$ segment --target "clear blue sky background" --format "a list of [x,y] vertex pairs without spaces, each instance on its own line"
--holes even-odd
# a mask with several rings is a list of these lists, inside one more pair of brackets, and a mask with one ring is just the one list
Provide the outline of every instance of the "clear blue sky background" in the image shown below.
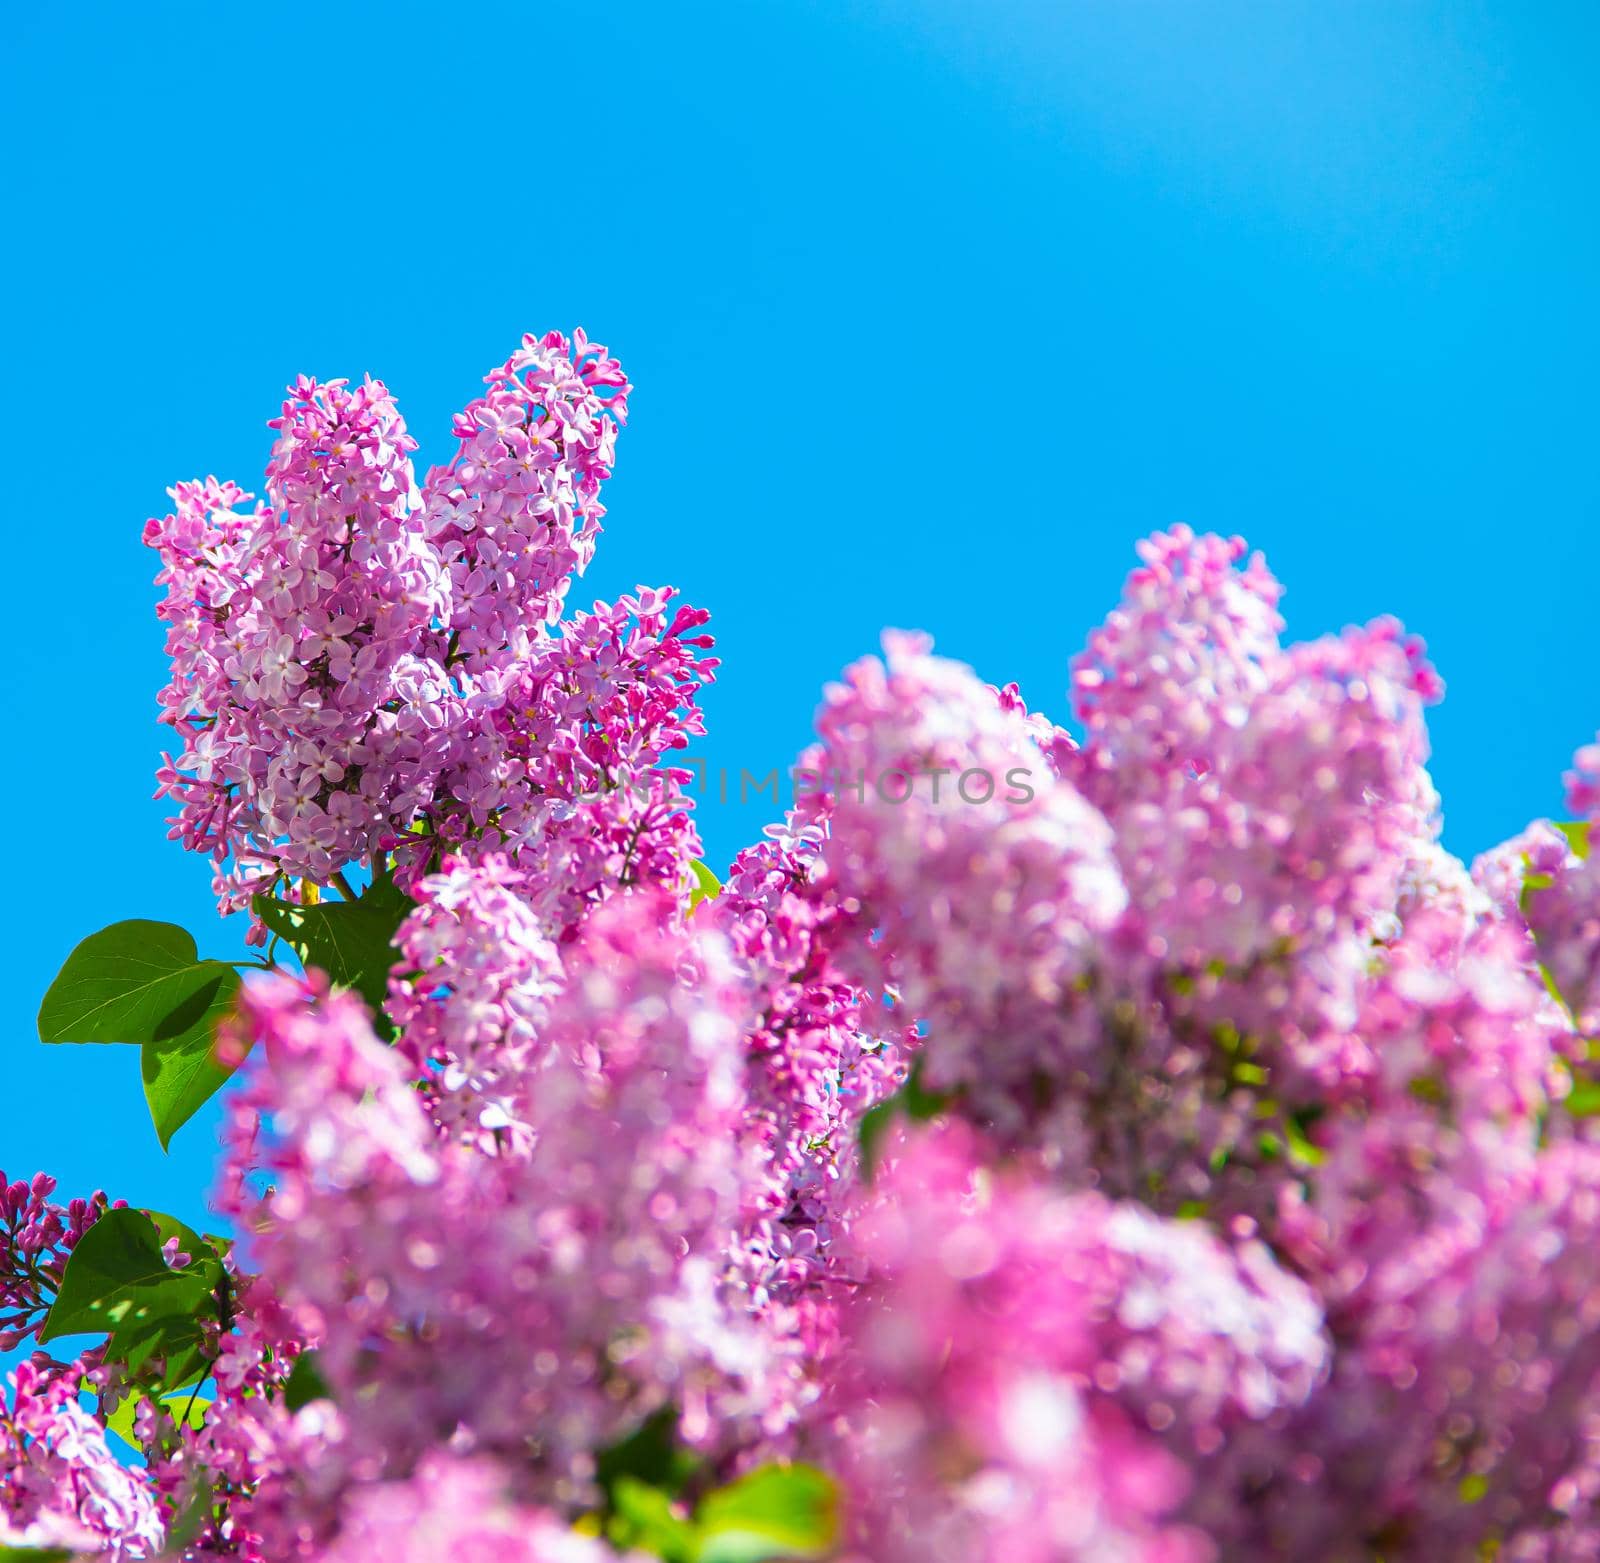
[[[1062,717],[1067,660],[1115,600],[1137,536],[1178,521],[1247,534],[1288,583],[1291,631],[1304,636],[1391,610],[1427,637],[1451,689],[1432,726],[1450,846],[1468,856],[1560,804],[1560,771],[1600,720],[1595,604],[1597,10],[1582,4],[1159,0],[530,5],[165,5],[12,6],[0,23],[6,214],[3,412],[12,452],[5,502],[14,566],[10,938],[0,1165],[199,1217],[210,1174],[216,1117],[197,1119],[164,1158],[146,1121],[131,1050],[41,1047],[33,1038],[37,1000],[78,937],[139,914],[188,924],[209,954],[235,954],[240,931],[214,921],[206,866],[168,845],[151,791],[162,653],[141,526],[173,479],[211,472],[257,482],[282,384],[296,372],[382,376],[397,392],[428,460],[449,454],[449,415],[526,330],[581,323],[620,354],[638,387],[588,597],[668,581],[713,611],[727,668],[709,701],[711,765],[784,765],[804,740],[820,686],[889,624],[930,628],[941,647]],[[758,806],[703,812],[712,858],[723,862],[762,822]]]

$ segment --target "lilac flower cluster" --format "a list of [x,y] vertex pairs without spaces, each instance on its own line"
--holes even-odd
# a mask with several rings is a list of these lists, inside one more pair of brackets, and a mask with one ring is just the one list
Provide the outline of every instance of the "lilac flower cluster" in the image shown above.
[[[553,1563],[723,1555],[691,1531],[746,1474],[810,1461],[838,1481],[838,1524],[777,1525],[783,1546],[840,1563],[1600,1562],[1600,854],[1600,745],[1576,757],[1568,826],[1539,823],[1467,867],[1442,848],[1424,718],[1443,690],[1420,645],[1389,620],[1285,645],[1278,582],[1241,541],[1176,529],[1145,541],[1121,602],[1070,667],[1077,736],[904,633],[825,691],[795,808],[715,881],[700,856],[683,756],[717,665],[703,614],[660,587],[573,612],[566,598],[593,553],[629,386],[615,360],[580,334],[529,337],[457,419],[455,458],[415,481],[411,439],[381,384],[298,381],[283,408],[261,508],[230,483],[184,483],[146,536],[160,551],[173,675],[162,702],[179,744],[160,772],[179,840],[213,859],[223,909],[394,908],[370,972],[253,975],[218,1044],[243,1071],[228,1101],[217,1201],[241,1235],[213,1259],[221,1310],[200,1330],[208,1406],[189,1418],[98,1345],[72,1363],[24,1362],[0,1411],[0,1544],[247,1563],[494,1557]],[[56,1207],[40,1178],[0,1191],[0,1346],[32,1338],[106,1197]],[[102,1424],[125,1395],[146,1463],[137,1474],[110,1458]],[[750,1555],[778,1546],[741,1510]]]
[[8,1377],[8,1388],[0,1388],[0,1548],[90,1552],[116,1563],[153,1558],[161,1551],[164,1533],[154,1496],[136,1473],[125,1468],[108,1449],[103,1426],[78,1404],[80,1376],[76,1371],[51,1376],[31,1363],[22,1363]]
[[[482,1135],[482,1113],[465,1141],[451,1133],[455,1103],[441,1123],[406,1051],[379,1043],[358,1001],[281,977],[248,989],[241,1021],[260,1045],[261,1065],[234,1104],[230,1189],[262,1277],[313,1348],[342,1417],[320,1463],[342,1462],[354,1479],[403,1477],[429,1449],[453,1439],[479,1450],[520,1455],[529,1492],[576,1502],[590,1488],[593,1454],[672,1398],[702,1440],[712,1435],[706,1396],[759,1395],[761,1365],[726,1278],[725,1250],[738,1211],[743,1085],[738,1050],[746,998],[715,942],[692,942],[670,926],[670,907],[639,894],[597,913],[565,955],[565,981],[542,1015],[544,1053],[502,1073],[515,1143]],[[259,1173],[270,1177],[270,1192],[252,1192]],[[456,1364],[442,1381],[441,1356]]]
[[[433,862],[441,842],[504,844],[528,851],[559,808],[560,781],[608,759],[607,740],[621,739],[607,779],[631,779],[684,739],[673,713],[715,666],[687,649],[708,643],[685,633],[705,618],[683,609],[666,625],[663,610],[672,593],[647,591],[553,631],[571,580],[591,558],[629,385],[614,359],[580,333],[527,339],[456,420],[457,456],[417,485],[409,456],[416,446],[384,385],[297,380],[279,416],[264,505],[241,511],[251,496],[214,478],[174,487],[175,512],[146,525],[145,541],[160,552],[172,679],[162,694],[163,717],[182,743],[160,770],[160,791],[178,802],[172,835],[214,859],[223,910],[234,910],[283,882],[323,887],[378,853],[405,844],[396,866],[413,876]],[[585,872],[661,873],[659,835],[676,833],[697,851],[669,785],[636,831],[653,837],[637,866],[597,853]],[[655,695],[641,710],[627,696],[648,687]],[[546,764],[550,744],[567,752]]]
[[73,1198],[65,1207],[50,1200],[57,1181],[45,1173],[37,1173],[32,1180],[9,1182],[0,1171],[0,1351],[13,1351],[36,1333],[59,1285],[69,1255],[83,1234],[109,1205],[105,1193],[99,1190],[89,1199]]
[[1309,1287],[1282,1272],[1259,1240],[1231,1248],[1200,1223],[1162,1221],[1142,1207],[986,1173],[968,1135],[949,1131],[898,1147],[886,1178],[851,1233],[875,1279],[848,1308],[845,1328],[852,1341],[832,1389],[840,1414],[836,1459],[849,1475],[861,1517],[863,1555],[885,1563],[1132,1559],[1196,1561],[1211,1556],[1206,1534],[1185,1522],[1184,1507],[1217,1477],[1237,1423],[1282,1421],[1310,1394],[1328,1367],[1321,1311]]

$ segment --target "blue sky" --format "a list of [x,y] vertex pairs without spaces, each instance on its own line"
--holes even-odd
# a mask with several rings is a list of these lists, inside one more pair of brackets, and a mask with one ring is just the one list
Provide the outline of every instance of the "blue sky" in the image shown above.
[[[151,793],[163,655],[141,526],[173,479],[211,472],[257,484],[282,384],[298,372],[382,376],[398,394],[426,461],[447,456],[449,416],[526,330],[582,324],[621,356],[638,387],[599,557],[578,600],[666,582],[712,610],[726,668],[709,700],[711,769],[785,765],[804,740],[821,685],[892,625],[929,628],[941,647],[1062,718],[1068,659],[1115,600],[1138,536],[1177,521],[1248,535],[1287,583],[1290,631],[1306,636],[1392,610],[1427,638],[1450,690],[1431,727],[1449,845],[1468,856],[1560,805],[1560,771],[1600,722],[1594,627],[1597,47],[1600,13],[1587,6],[1181,0],[1003,0],[464,8],[386,4],[12,7],[0,25],[0,118],[8,147],[4,417],[13,441],[8,533],[22,544],[11,807],[15,860],[0,1166],[200,1216],[216,1126],[206,1114],[163,1156],[145,1119],[132,1050],[40,1047],[32,1029],[39,997],[73,942],[110,921],[139,914],[189,925],[207,954],[235,954],[241,931],[215,922],[204,865],[169,845]],[[704,809],[710,855],[721,863],[763,823],[758,804]]]

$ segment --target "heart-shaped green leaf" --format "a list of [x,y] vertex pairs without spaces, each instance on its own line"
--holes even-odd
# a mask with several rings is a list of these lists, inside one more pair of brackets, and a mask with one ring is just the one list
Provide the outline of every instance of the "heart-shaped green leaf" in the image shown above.
[[180,1270],[169,1269],[162,1252],[163,1235],[149,1215],[130,1208],[107,1211],[80,1239],[70,1255],[58,1294],[39,1333],[41,1344],[64,1335],[107,1332],[107,1360],[123,1362],[137,1372],[159,1357],[165,1362],[161,1382],[171,1388],[197,1379],[204,1364],[202,1318],[212,1304],[212,1291],[221,1278],[221,1266],[205,1244],[189,1266]]
[[143,1043],[181,1038],[203,1019],[224,986],[237,984],[237,974],[224,962],[198,960],[194,939],[184,929],[169,923],[136,920],[117,923],[85,939],[74,949],[44,997],[38,1016],[39,1036],[46,1043]]

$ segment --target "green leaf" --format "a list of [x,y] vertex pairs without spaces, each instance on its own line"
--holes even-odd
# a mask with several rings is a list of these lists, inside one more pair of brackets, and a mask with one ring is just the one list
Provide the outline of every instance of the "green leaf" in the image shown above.
[[722,883],[704,861],[696,860],[690,865],[695,884],[691,887],[688,910],[692,913],[702,901],[714,899],[720,894]]
[[232,968],[223,962],[198,960],[194,939],[185,930],[170,923],[135,920],[117,923],[83,940],[73,951],[43,998],[38,1017],[39,1038],[46,1043],[140,1043],[178,1039],[196,1025],[213,1003],[220,983],[239,980]]
[[331,1392],[320,1371],[316,1351],[304,1351],[295,1360],[283,1387],[283,1403],[291,1413],[318,1399],[331,1399]]
[[0,1544],[0,1563],[69,1563],[73,1556],[69,1550],[58,1548],[38,1548],[23,1546],[12,1546]]
[[800,1465],[765,1466],[731,1485],[706,1496],[695,1515],[700,1538],[692,1563],[762,1563],[766,1560],[815,1558],[832,1549],[837,1533],[837,1495],[833,1482],[816,1467]]
[[174,1237],[179,1238],[179,1251],[189,1256],[191,1264],[204,1260],[217,1261],[225,1250],[219,1243],[231,1248],[229,1240],[204,1237],[177,1218],[155,1210],[143,1209],[140,1213],[147,1217],[156,1230],[160,1242],[163,1246]]
[[252,905],[265,926],[292,946],[304,965],[324,971],[336,986],[357,990],[377,1017],[387,995],[389,970],[395,959],[393,937],[412,904],[387,873],[375,877],[370,887],[354,901],[339,901],[303,906],[267,897],[256,897]]
[[[160,1393],[157,1402],[167,1407],[177,1423],[198,1429],[202,1426],[206,1409],[213,1403],[211,1398],[195,1394],[196,1385]],[[135,1434],[135,1419],[139,1404],[146,1398],[140,1391],[133,1390],[123,1396],[105,1419],[105,1426],[135,1449],[140,1447]]]
[[671,1563],[687,1563],[696,1556],[696,1532],[690,1521],[674,1508],[673,1500],[668,1494],[632,1477],[622,1476],[616,1480],[611,1493],[614,1511],[607,1528],[610,1539],[621,1547],[644,1550]]
[[186,1030],[175,1036],[149,1039],[141,1045],[141,1070],[146,1100],[162,1149],[167,1150],[174,1134],[225,1084],[237,1067],[237,1062],[223,1063],[216,1053],[216,1032],[219,1022],[230,1012],[241,984],[238,973],[225,967],[225,975],[217,980],[204,1009]]
[[1591,846],[1591,821],[1577,821],[1575,822],[1555,822],[1555,828],[1566,836],[1571,850],[1579,859],[1587,859]]
[[944,1112],[955,1098],[949,1093],[929,1091],[922,1083],[923,1061],[920,1056],[914,1063],[900,1095],[906,1112],[913,1122],[927,1122]]
[[667,1406],[650,1416],[627,1438],[599,1452],[596,1461],[596,1478],[609,1499],[615,1485],[622,1478],[629,1477],[677,1496],[701,1464],[699,1458],[683,1447],[677,1440],[678,1414],[676,1407]]
[[160,1381],[166,1388],[197,1380],[204,1365],[202,1319],[221,1274],[215,1259],[202,1256],[183,1270],[170,1270],[162,1256],[162,1235],[148,1214],[128,1208],[107,1211],[81,1238],[70,1255],[58,1294],[38,1335],[41,1344],[63,1335],[108,1332],[107,1360],[124,1362],[132,1372],[142,1371],[156,1356],[165,1359]]
[[1561,1104],[1571,1117],[1582,1118],[1600,1115],[1600,1081],[1579,1078]]

